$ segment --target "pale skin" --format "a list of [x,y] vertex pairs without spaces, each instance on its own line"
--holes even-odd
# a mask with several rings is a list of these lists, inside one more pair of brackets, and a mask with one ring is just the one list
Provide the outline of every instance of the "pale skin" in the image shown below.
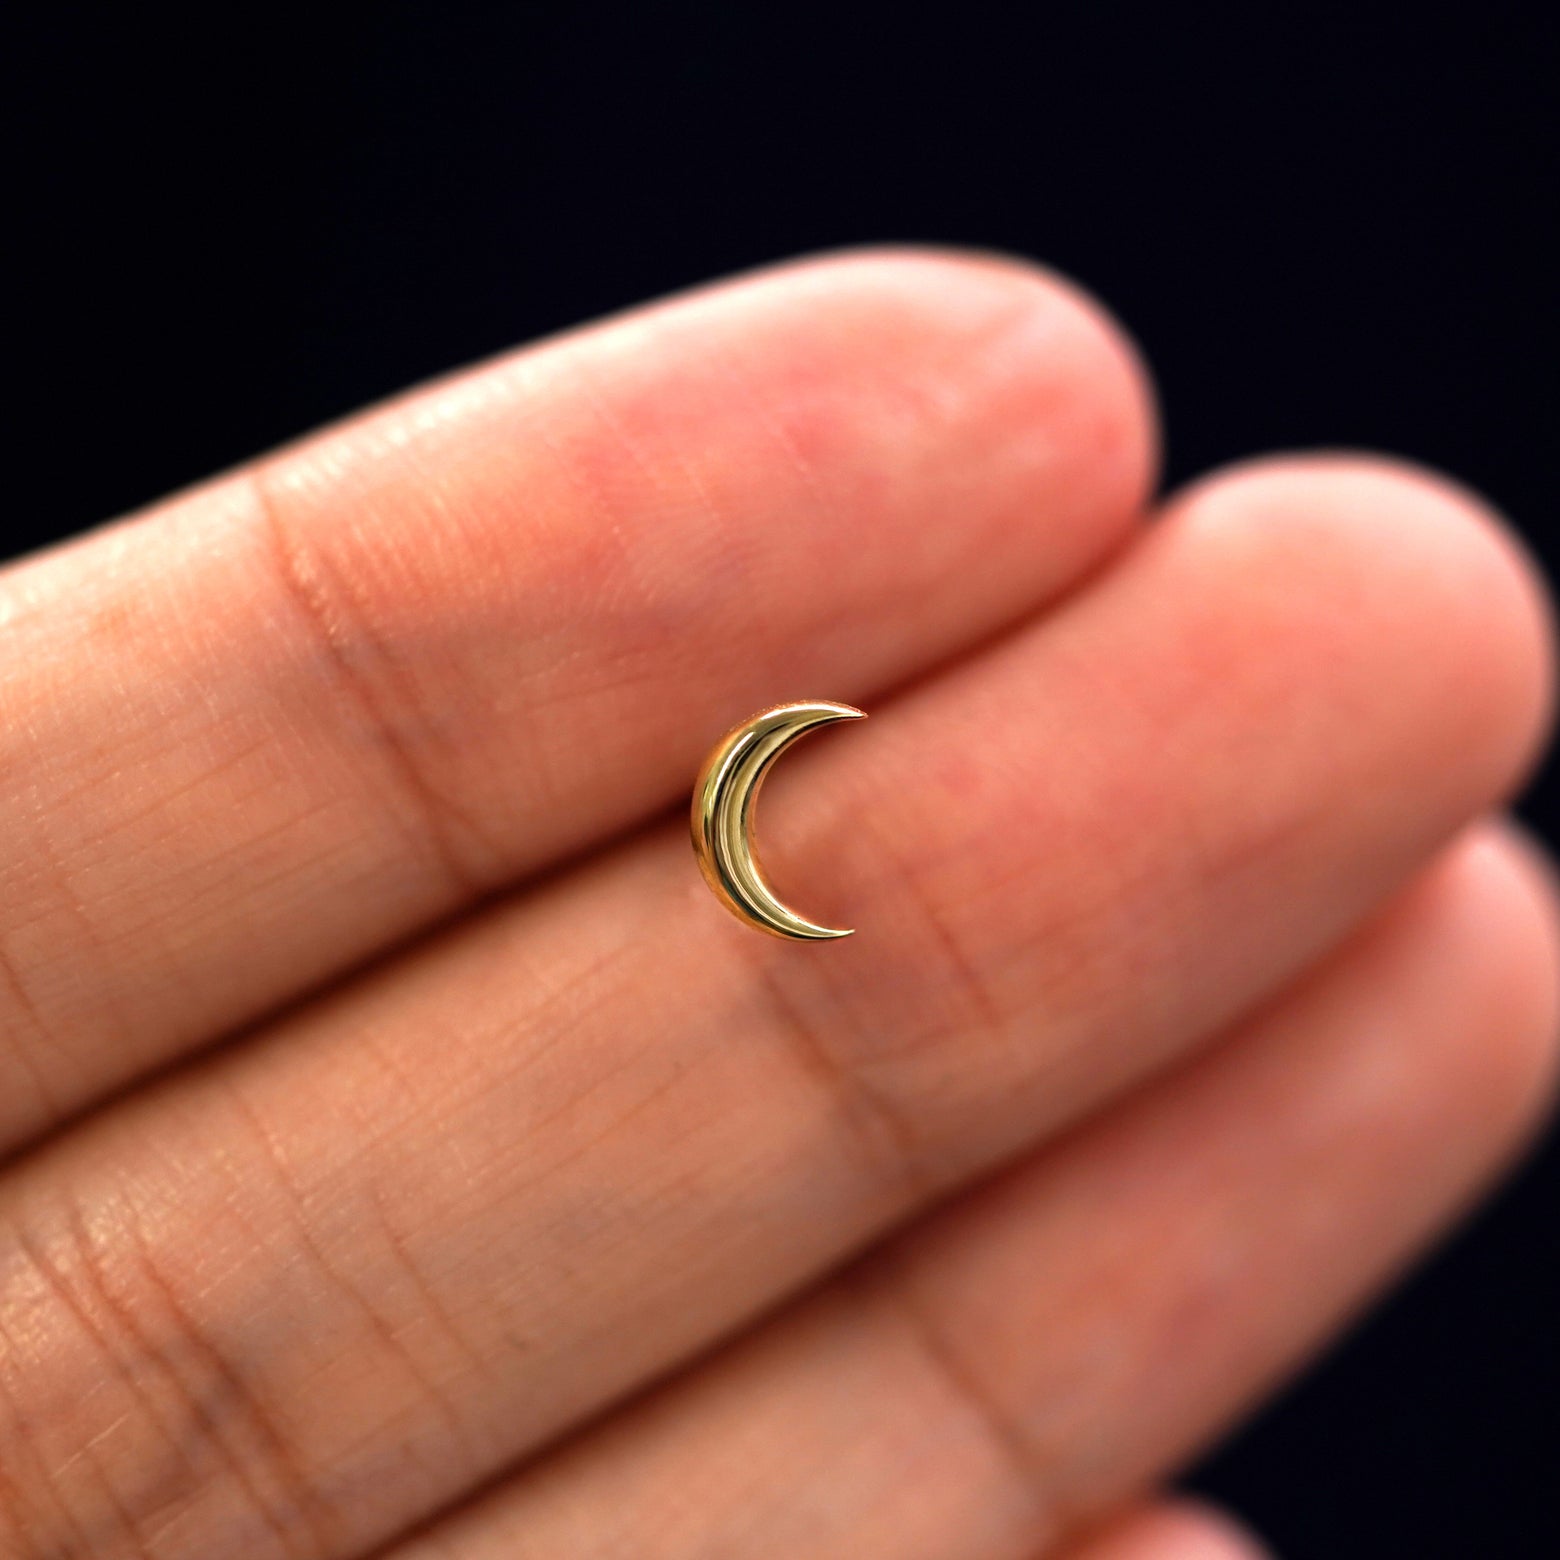
[[[18,1560],[595,1560],[1040,1560],[1240,1560],[1261,1547],[1223,1516],[1162,1494],[1183,1464],[1309,1357],[1508,1166],[1542,1119],[1555,1059],[1557,930],[1546,868],[1500,816],[1543,742],[1549,709],[1548,615],[1533,571],[1479,497],[1410,464],[1364,455],[1274,455],[1155,498],[1155,410],[1122,330],[1064,281],[1008,260],[904,252],[848,255],[781,267],[545,343],[402,399],[0,575],[0,1148],[0,1553]],[[761,844],[776,887],[803,913],[858,934],[816,947],[763,938],[722,911],[695,869],[682,809],[706,747],[753,710],[803,697],[849,701],[872,714],[786,756],[766,789]]]

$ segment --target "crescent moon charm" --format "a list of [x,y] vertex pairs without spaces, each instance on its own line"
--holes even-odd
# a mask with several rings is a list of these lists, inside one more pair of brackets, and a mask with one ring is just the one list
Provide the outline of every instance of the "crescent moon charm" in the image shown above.
[[853,930],[820,926],[797,914],[777,898],[761,871],[753,835],[756,802],[761,785],[771,766],[795,741],[824,725],[866,717],[852,706],[825,701],[806,701],[775,706],[758,713],[726,734],[707,757],[695,784],[691,815],[693,846],[706,882],[724,905],[741,920],[772,935],[797,940],[826,940],[849,936]]

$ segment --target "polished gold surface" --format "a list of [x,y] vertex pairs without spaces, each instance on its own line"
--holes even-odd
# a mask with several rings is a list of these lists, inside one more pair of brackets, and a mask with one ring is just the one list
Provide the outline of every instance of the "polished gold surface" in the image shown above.
[[709,755],[699,773],[694,790],[691,817],[693,844],[703,875],[719,899],[739,918],[771,935],[798,940],[826,940],[851,935],[851,930],[817,925],[794,912],[777,898],[760,869],[754,838],[755,807],[762,782],[776,759],[801,737],[827,724],[864,718],[864,712],[847,705],[824,701],[805,701],[767,708],[727,733]]

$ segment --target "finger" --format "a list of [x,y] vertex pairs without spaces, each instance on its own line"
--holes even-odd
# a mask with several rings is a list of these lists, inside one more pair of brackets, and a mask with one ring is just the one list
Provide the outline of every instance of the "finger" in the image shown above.
[[1066,1549],[1058,1560],[1266,1560],[1271,1552],[1229,1516],[1200,1501],[1177,1499],[1145,1507],[1113,1522],[1095,1534]]
[[[189,1542],[207,1560],[236,1544],[248,1560],[278,1549],[266,1513],[305,1555],[368,1543],[687,1356],[965,1177],[1006,1157],[1174,1057],[1290,976],[1516,772],[1540,719],[1542,634],[1530,585],[1466,502],[1421,479],[1368,467],[1276,465],[1207,486],[1117,568],[1054,615],[792,763],[804,805],[788,808],[796,861],[821,895],[832,871],[860,934],[809,961],[727,919],[696,880],[684,828],[656,834],[470,923],[279,1028],[89,1124],[0,1186],[0,1226],[17,1232],[12,1289],[39,1307],[30,1349],[13,1363],[12,1395],[58,1447],[104,1436],[127,1451],[118,1500],[134,1514],[170,1497],[148,1462],[154,1407],[181,1445],[246,1447],[269,1471],[258,1496],[213,1472],[182,1488]],[[151,1406],[129,1386],[160,1346],[180,1358],[182,1391],[161,1378]],[[323,1504],[327,1533],[297,1526]]]
[[786,268],[571,336],[426,391],[119,527],[0,576],[0,814],[9,846],[0,878],[0,1150],[149,1068],[243,1022],[487,890],[654,811],[684,789],[710,734],[762,704],[803,694],[860,699],[935,663],[1059,591],[1113,547],[1142,501],[1152,438],[1141,381],[1116,330],[1061,283],[1012,263],[909,254],[848,257]]
[[954,1553],[978,1560],[1034,1555],[1152,1554],[1147,1537],[1205,1525],[1187,1516],[1146,1518],[1085,1542],[1101,1515],[1162,1478],[1329,1332],[1507,1157],[1550,1085],[1556,1018],[1556,934],[1550,890],[1505,839],[1485,835],[1459,847],[1381,920],[1224,1045],[910,1231],[815,1296],[397,1549],[388,1560],[502,1560],[522,1547],[529,1560],[631,1552],[638,1558],[921,1560]]

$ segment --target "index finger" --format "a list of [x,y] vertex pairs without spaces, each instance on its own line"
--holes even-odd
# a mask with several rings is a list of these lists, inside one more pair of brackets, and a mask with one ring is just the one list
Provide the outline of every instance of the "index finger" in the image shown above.
[[0,814],[11,849],[0,871],[0,1147],[14,1145],[146,1069],[258,1016],[498,886],[646,817],[685,789],[706,743],[753,707],[803,695],[863,700],[980,640],[1074,582],[1117,543],[1145,496],[1153,439],[1141,376],[1115,328],[1061,282],[1008,262],[899,253],[845,257],[780,269],[571,336],[442,384],[0,578]]

